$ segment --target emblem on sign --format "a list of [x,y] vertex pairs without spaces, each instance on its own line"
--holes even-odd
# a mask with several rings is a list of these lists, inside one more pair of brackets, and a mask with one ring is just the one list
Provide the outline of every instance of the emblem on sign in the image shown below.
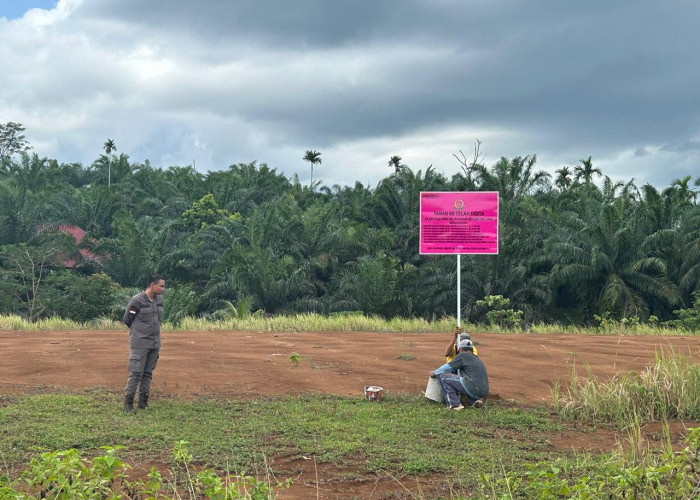
[[458,210],[462,210],[464,207],[465,206],[463,200],[458,198],[458,199],[455,200],[454,205],[454,209]]

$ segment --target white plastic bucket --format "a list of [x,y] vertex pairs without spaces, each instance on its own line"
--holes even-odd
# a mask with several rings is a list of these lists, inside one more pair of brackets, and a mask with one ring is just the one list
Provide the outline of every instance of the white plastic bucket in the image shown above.
[[441,403],[444,401],[444,396],[441,385],[438,378],[436,376],[435,378],[429,377],[425,393],[425,397],[436,402]]
[[364,392],[366,401],[380,401],[383,395],[384,389],[380,386],[365,386]]

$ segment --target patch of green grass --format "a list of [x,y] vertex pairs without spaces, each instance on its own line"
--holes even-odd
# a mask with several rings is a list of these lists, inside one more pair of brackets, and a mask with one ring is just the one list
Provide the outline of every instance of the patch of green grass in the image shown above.
[[386,396],[381,403],[330,396],[275,398],[246,401],[201,398],[193,401],[155,398],[148,410],[132,415],[122,414],[119,394],[93,391],[88,394],[47,394],[9,398],[0,409],[0,463],[22,466],[39,452],[74,448],[89,456],[99,452],[99,447],[119,445],[127,447],[120,455],[143,463],[169,456],[173,443],[185,439],[198,465],[238,471],[251,471],[272,458],[286,456],[313,456],[319,462],[360,465],[362,473],[389,472],[400,476],[431,473],[462,474],[476,481],[478,473],[492,469],[497,463],[506,462],[517,468],[522,467],[524,461],[543,460],[550,458],[546,438],[557,427],[545,410],[523,410],[490,403],[483,409],[451,412],[422,398],[411,396]]
[[416,358],[415,356],[411,355],[402,354],[397,357],[397,359],[402,360],[408,361],[415,360]]

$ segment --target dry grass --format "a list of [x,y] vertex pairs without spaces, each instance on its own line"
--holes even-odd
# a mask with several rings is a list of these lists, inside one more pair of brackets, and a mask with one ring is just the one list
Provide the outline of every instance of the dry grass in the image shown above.
[[565,390],[556,384],[553,390],[555,408],[566,418],[574,418],[594,422],[614,422],[625,427],[637,420],[643,422],[673,419],[700,420],[700,365],[693,363],[683,355],[672,351],[662,350],[656,353],[654,364],[639,372],[630,372],[616,375],[607,382],[601,381],[588,372],[586,376],[578,376],[575,367],[572,373],[571,380]]

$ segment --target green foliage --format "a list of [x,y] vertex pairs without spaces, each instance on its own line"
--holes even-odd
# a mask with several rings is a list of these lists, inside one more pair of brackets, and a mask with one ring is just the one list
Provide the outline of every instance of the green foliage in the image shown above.
[[696,332],[700,331],[700,291],[694,292],[694,302],[692,308],[674,310],[674,314],[678,315],[678,319],[668,321],[667,324],[675,328],[680,328],[692,332]]
[[[83,457],[77,449],[42,453],[38,458],[33,458],[22,475],[22,485],[7,478],[0,481],[0,499],[27,500],[37,498],[50,498],[56,500],[79,500],[131,498],[159,499],[168,500],[181,499],[185,494],[192,498],[204,498],[214,500],[265,500],[275,498],[275,491],[269,480],[259,480],[253,476],[235,475],[227,471],[223,478],[212,469],[203,469],[195,475],[189,470],[194,456],[189,452],[188,441],[180,440],[173,445],[174,468],[172,485],[165,484],[162,474],[153,467],[145,480],[129,480],[126,471],[131,467],[117,456],[117,451],[125,449],[120,446],[103,446],[104,454],[90,460]],[[288,482],[275,484],[281,489],[290,486]],[[179,471],[184,471],[184,477],[178,478]],[[172,497],[168,494],[172,489]]]
[[619,324],[619,322],[613,318],[611,313],[608,310],[601,315],[594,315],[594,319],[598,322],[600,331],[609,332],[615,329]]
[[[491,166],[481,164],[477,149],[474,161],[460,160],[462,172],[449,178],[430,167],[415,172],[395,155],[388,161],[393,171],[376,186],[322,186],[317,180],[302,186],[296,177],[289,179],[265,164],[243,163],[203,174],[188,166],[162,168],[131,162],[126,153],[116,155],[116,142],[108,138],[100,155],[91,165],[65,164],[24,151],[26,144],[17,142],[0,167],[0,314],[20,314],[33,320],[54,314],[89,321],[88,314],[102,314],[100,304],[75,314],[67,310],[60,293],[69,283],[42,290],[42,272],[63,276],[65,258],[40,262],[49,242],[37,242],[37,229],[73,223],[90,234],[85,247],[99,259],[80,263],[80,275],[103,273],[120,286],[141,288],[149,274],[161,271],[182,293],[173,293],[166,315],[174,325],[188,317],[239,318],[248,314],[361,312],[371,316],[433,319],[456,314],[456,267],[454,257],[418,255],[420,192],[425,191],[499,191],[499,256],[468,255],[462,258],[462,316],[468,321],[505,329],[561,321],[581,326],[594,324],[594,315],[611,314],[627,332],[646,327],[653,315],[661,325],[674,319],[680,328],[697,328],[691,300],[700,280],[700,208],[690,175],[675,180],[665,189],[612,181],[586,156],[575,166],[560,168],[553,185],[547,172],[537,170],[536,155],[500,158]],[[490,296],[508,297],[509,307],[489,307],[480,302]],[[35,267],[18,269],[18,255],[28,248]],[[321,163],[321,153],[309,149],[303,156],[312,169]],[[21,140],[22,125],[8,123],[3,129]]]
[[700,428],[689,429],[685,447],[677,454],[669,447],[661,453],[647,451],[640,457],[629,459],[622,453],[616,452],[600,457],[585,455],[568,458],[558,458],[552,462],[540,462],[527,466],[526,472],[481,473],[479,479],[480,492],[477,498],[499,499],[503,498],[558,499],[634,498],[688,500],[697,498],[700,491]]
[[302,359],[301,355],[295,352],[292,352],[289,356],[289,358],[291,362],[294,366],[298,366]]
[[411,313],[413,309],[413,301],[407,291],[414,289],[417,284],[418,276],[416,268],[409,264],[401,266],[398,259],[382,254],[371,256],[363,256],[355,262],[348,264],[336,282],[332,283],[332,288],[335,292],[335,298],[330,307],[331,311],[362,311],[371,315],[381,315],[397,316],[403,313]]
[[510,304],[510,300],[499,295],[488,296],[481,300],[476,301],[476,306],[487,309],[486,316],[490,325],[499,327],[500,329],[513,328],[520,326],[522,321],[523,311],[507,308]]
[[[244,320],[251,317],[252,312],[253,300],[253,296],[242,295],[239,299],[238,304],[234,305],[228,301],[224,301],[224,308],[217,310],[211,315],[212,319],[225,321],[233,319],[238,320]],[[258,313],[262,311],[259,310]]]
[[22,133],[26,129],[22,124],[13,122],[8,122],[0,125],[0,167],[4,167],[4,163],[12,156],[17,153],[23,152],[29,150],[29,144]]
[[196,229],[202,229],[220,222],[225,219],[240,219],[240,214],[232,214],[225,210],[220,208],[216,202],[213,194],[208,193],[199,200],[195,201],[190,208],[183,212],[181,216],[187,226]]
[[114,216],[113,236],[102,238],[98,244],[91,249],[103,259],[106,272],[122,285],[130,287],[145,287],[147,277],[154,272],[155,262],[158,258],[153,248],[156,242],[155,234],[149,226],[147,220],[136,221],[130,214]]
[[671,230],[640,231],[639,226],[631,223],[638,215],[628,196],[620,196],[609,201],[589,199],[582,200],[581,207],[577,212],[562,213],[559,227],[547,239],[542,253],[550,258],[552,264],[551,279],[554,286],[561,290],[568,290],[582,301],[587,320],[593,319],[593,314],[610,312],[618,317],[629,318],[635,316],[646,319],[652,312],[663,311],[680,302],[679,287],[668,277],[668,264],[659,255],[673,246],[675,234]]
[[79,322],[87,322],[96,318],[109,316],[113,305],[119,293],[119,287],[105,273],[97,273],[85,276],[75,272],[65,271],[57,271],[49,274],[46,279],[47,290],[42,302],[46,315],[59,317]]
[[46,297],[47,290],[51,288],[47,283],[53,269],[62,267],[62,260],[67,259],[77,250],[71,236],[60,232],[55,234],[42,233],[35,238],[35,244],[28,244],[22,243],[0,247],[0,295],[5,296],[0,303],[9,308],[11,312],[16,312],[21,314],[31,322],[45,316],[51,316],[52,297]]
[[163,294],[164,310],[163,321],[177,327],[185,317],[194,317],[200,309],[202,298],[188,283],[184,285],[168,286]]
[[47,497],[58,500],[73,500],[101,498],[115,498],[113,488],[116,480],[120,482],[125,478],[124,473],[129,467],[115,455],[121,447],[113,447],[105,446],[105,455],[96,457],[91,462],[84,459],[78,450],[74,449],[42,453],[39,457],[31,460],[28,467],[22,475],[22,479],[26,484],[31,496],[20,495],[19,498],[36,498],[35,493],[41,498]]

